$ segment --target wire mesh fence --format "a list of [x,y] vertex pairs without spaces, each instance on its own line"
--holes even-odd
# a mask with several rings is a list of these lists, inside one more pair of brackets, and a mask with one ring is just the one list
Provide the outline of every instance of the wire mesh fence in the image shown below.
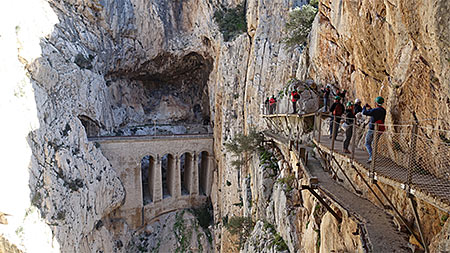
[[399,181],[411,187],[416,188],[440,198],[450,203],[450,145],[432,136],[425,136],[417,134],[415,126],[413,126],[409,133],[406,131],[395,132],[391,131],[380,133],[380,137],[376,149],[375,170],[385,175],[390,176]]
[[[366,166],[370,171],[403,184],[408,188],[418,190],[450,204],[450,132],[431,128],[420,127],[415,124],[407,124],[403,125],[384,125],[385,131],[375,130],[371,147],[373,156],[372,163],[366,163]],[[318,132],[316,140],[328,146],[335,152],[341,150],[342,143],[345,139],[348,133],[341,127],[338,128],[339,134],[335,137],[329,135],[331,129],[329,125],[332,121],[328,119],[330,117],[322,114],[316,121],[316,125]],[[366,151],[366,139],[368,128],[367,122],[356,120],[356,123],[349,126],[353,128],[351,146],[352,151],[351,157],[361,161],[367,161],[368,155]],[[378,125],[374,128],[379,129]]]
[[385,131],[375,131],[373,145],[373,163],[370,168],[375,172],[404,184],[410,188],[419,190],[425,193],[430,194],[450,204],[450,143],[443,142],[437,133],[426,136],[417,133],[417,125],[387,125]]

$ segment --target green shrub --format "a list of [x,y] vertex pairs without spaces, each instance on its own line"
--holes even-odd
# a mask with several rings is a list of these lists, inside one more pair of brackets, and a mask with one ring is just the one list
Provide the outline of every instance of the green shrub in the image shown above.
[[310,0],[309,6],[310,5],[311,5],[316,8],[318,8],[319,2],[319,0]]
[[283,43],[289,48],[293,48],[299,46],[303,48],[306,43],[307,39],[312,27],[312,24],[317,13],[318,9],[310,4],[308,4],[301,7],[302,8],[297,8],[293,10],[289,13],[289,19],[284,28],[287,30],[288,35],[283,39]]
[[267,221],[264,221],[264,225],[263,226],[264,230],[265,230],[273,234],[274,236],[274,240],[272,246],[275,245],[277,251],[284,251],[288,250],[288,247],[284,240],[279,233],[276,232],[275,226]]
[[274,170],[275,171],[275,175],[272,176],[276,176],[279,170],[278,161],[273,155],[273,153],[262,148],[259,150],[260,164],[261,165],[266,164],[266,168],[270,168]]
[[231,152],[239,159],[232,161],[231,165],[237,169],[240,169],[241,165],[247,161],[243,160],[242,155],[247,152],[255,152],[261,148],[261,144],[263,140],[263,136],[258,132],[253,129],[246,135],[240,133],[235,136],[231,141],[224,144],[226,149]]
[[230,233],[230,234],[234,235],[238,235],[240,249],[243,245],[252,231],[255,224],[252,220],[251,217],[244,217],[234,216],[230,218],[229,218],[227,223],[224,224],[224,225]]
[[233,8],[222,8],[221,10],[217,10],[214,14],[215,21],[218,25],[220,30],[223,35],[225,41],[230,41],[238,35],[243,33],[247,31],[246,11],[245,7],[242,3]]
[[225,146],[228,150],[236,155],[239,155],[244,152],[253,152],[257,150],[260,146],[263,139],[262,135],[258,132],[253,129],[250,131],[248,135],[242,134],[240,133],[236,135],[234,139],[227,143],[225,143]]
[[279,233],[276,233],[274,236],[274,245],[276,246],[276,250],[279,251],[285,251],[289,249],[286,243]]
[[212,243],[212,236],[210,232],[209,227],[212,223],[214,219],[213,214],[212,206],[210,205],[206,205],[204,206],[199,208],[195,208],[191,209],[191,213],[197,218],[198,224],[202,227],[205,234],[209,242]]
[[293,175],[289,175],[289,176],[281,178],[280,177],[277,181],[278,183],[286,185],[286,191],[289,192],[293,189],[293,185],[295,178],[295,176]]

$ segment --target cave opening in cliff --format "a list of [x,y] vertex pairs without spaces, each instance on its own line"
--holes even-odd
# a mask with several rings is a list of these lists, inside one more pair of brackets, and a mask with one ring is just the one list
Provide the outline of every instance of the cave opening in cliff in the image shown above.
[[107,83],[112,101],[111,103],[115,129],[120,129],[121,134],[135,135],[158,134],[165,132],[175,133],[202,132],[207,131],[210,123],[210,114],[208,82],[213,66],[212,58],[195,52],[191,52],[181,56],[164,53],[145,63],[134,70],[122,70],[106,75]]

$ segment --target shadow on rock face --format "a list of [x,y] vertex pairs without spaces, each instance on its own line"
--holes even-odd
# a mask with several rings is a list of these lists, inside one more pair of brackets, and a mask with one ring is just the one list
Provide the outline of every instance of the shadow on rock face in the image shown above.
[[206,57],[194,52],[188,54],[180,57],[165,53],[159,55],[152,60],[144,64],[136,70],[130,71],[120,71],[108,74],[109,82],[109,89],[113,102],[113,110],[116,124],[122,126],[133,124],[144,124],[154,122],[165,124],[180,122],[192,124],[202,124],[203,119],[210,117],[209,106],[208,80],[213,66],[211,57]]

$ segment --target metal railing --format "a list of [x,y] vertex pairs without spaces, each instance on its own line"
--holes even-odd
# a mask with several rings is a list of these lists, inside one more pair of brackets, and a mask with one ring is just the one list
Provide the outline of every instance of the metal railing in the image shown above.
[[[366,163],[372,176],[380,175],[398,182],[404,185],[405,190],[419,190],[444,202],[450,205],[450,143],[441,130],[428,128],[422,130],[417,124],[403,125],[384,125],[385,130],[381,131],[379,126],[375,123],[372,146],[372,163]],[[365,138],[367,133],[366,124],[357,122],[348,127],[352,127],[351,152],[350,157],[354,161],[356,151],[365,151]],[[315,132],[316,140],[320,143],[328,143],[332,152],[338,152],[337,144],[342,142],[341,138],[342,134],[338,133],[337,137],[328,135],[323,137],[323,127],[328,127],[323,121],[324,114],[317,114],[315,128]],[[335,125],[340,119],[332,121]],[[366,162],[365,160],[361,161],[361,156],[359,156],[359,162]]]
[[[340,123],[344,118],[331,116],[325,113],[317,112],[315,116],[314,123],[313,138],[318,144],[327,146],[328,151],[318,148],[319,155],[324,159],[327,168],[333,173],[333,177],[338,178],[339,170],[357,194],[361,194],[352,181],[337,161],[334,152],[344,153],[338,146],[343,141],[342,136],[351,133],[352,137],[348,147],[352,149],[348,155],[351,166],[382,206],[391,208],[410,232],[427,252],[429,252],[427,243],[422,232],[421,224],[417,210],[417,206],[413,194],[418,191],[422,193],[421,196],[428,196],[425,200],[432,204],[439,200],[438,208],[447,211],[450,204],[450,131],[420,126],[416,123],[399,125],[374,125],[372,146],[372,160],[369,164],[367,160],[368,156],[365,145],[365,138],[367,134],[367,122],[356,121],[348,126],[350,130],[343,131],[347,134],[342,134],[339,128]],[[413,229],[377,182],[378,175],[399,183],[406,192],[414,212],[414,216],[420,237],[416,235]],[[355,161],[361,164],[369,171],[370,185],[355,165]],[[268,116],[289,117],[286,114]],[[336,135],[328,132],[332,129],[338,133]],[[330,164],[334,163],[338,168],[334,170]],[[294,142],[289,133],[289,143]],[[433,198],[430,202],[429,195]],[[333,124],[331,128],[329,123]],[[279,131],[282,133],[287,131]]]

